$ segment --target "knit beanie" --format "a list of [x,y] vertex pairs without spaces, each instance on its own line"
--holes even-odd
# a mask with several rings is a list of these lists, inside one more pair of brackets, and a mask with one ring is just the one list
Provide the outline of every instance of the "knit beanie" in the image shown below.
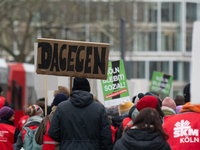
[[14,114],[14,110],[12,108],[5,106],[1,108],[0,111],[0,118],[2,119],[9,120]]
[[42,117],[43,115],[43,111],[41,107],[37,105],[33,105],[29,106],[25,111],[25,114],[31,116],[29,117],[34,116],[38,116]]
[[64,93],[60,93],[56,95],[53,101],[53,105],[56,106],[61,102],[69,99],[68,98]]
[[141,110],[148,107],[156,109],[158,104],[158,99],[154,96],[145,96],[141,98],[137,103],[136,107],[138,111],[142,111]]
[[74,79],[72,91],[79,90],[87,91],[90,92],[90,88],[89,81],[85,78],[77,78],[75,77]]
[[120,103],[119,107],[120,105],[120,109],[121,113],[124,113],[129,112],[129,111],[134,104],[132,102],[125,100],[124,100]]
[[183,91],[183,95],[185,99],[185,103],[190,102],[190,83],[185,86]]
[[166,106],[172,108],[175,112],[176,108],[176,105],[174,101],[175,100],[173,100],[169,97],[167,97],[163,100],[162,105],[162,106]]

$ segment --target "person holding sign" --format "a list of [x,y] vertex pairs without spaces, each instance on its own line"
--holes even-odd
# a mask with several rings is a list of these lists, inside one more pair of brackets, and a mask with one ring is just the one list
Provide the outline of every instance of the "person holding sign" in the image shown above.
[[99,150],[103,149],[108,150],[112,150],[113,146],[111,129],[109,121],[104,106],[98,102],[94,102],[93,96],[90,92],[90,86],[88,80],[85,78],[74,78],[72,93],[70,94],[71,98],[67,101],[65,101],[58,105],[51,122],[50,127],[48,133],[50,138],[60,143],[60,149],[65,150]]

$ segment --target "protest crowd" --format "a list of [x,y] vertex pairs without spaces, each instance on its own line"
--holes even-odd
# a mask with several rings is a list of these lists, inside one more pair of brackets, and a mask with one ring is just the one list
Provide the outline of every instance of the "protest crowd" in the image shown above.
[[[199,140],[200,136],[199,132],[200,128],[200,120],[196,118],[200,118],[200,105],[192,105],[190,102],[190,84],[186,85],[183,90],[183,95],[178,95],[173,99],[169,97],[161,99],[160,94],[154,91],[148,91],[145,93],[139,93],[133,97],[132,101],[123,100],[118,106],[106,107],[91,93],[89,81],[85,78],[77,78],[75,77],[73,81],[72,91],[71,94],[66,87],[59,86],[58,89],[54,93],[54,98],[52,104],[47,109],[47,115],[44,114],[45,109],[43,100],[37,100],[35,104],[27,107],[24,112],[24,116],[20,120],[16,128],[13,123],[15,112],[9,105],[5,98],[0,95],[0,146],[2,150],[59,150],[135,150],[186,150],[190,149],[195,150],[200,149],[200,144]],[[0,93],[3,92],[0,87]]]

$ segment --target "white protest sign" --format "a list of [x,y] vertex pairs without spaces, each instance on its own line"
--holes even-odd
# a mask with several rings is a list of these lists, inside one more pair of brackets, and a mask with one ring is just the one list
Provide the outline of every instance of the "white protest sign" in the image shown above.
[[191,70],[191,80],[190,97],[191,104],[200,104],[199,96],[200,82],[200,66],[199,68],[200,61],[199,56],[200,58],[200,49],[199,51],[200,45],[200,40],[199,42],[200,36],[200,21],[198,21],[194,23],[193,28],[192,45],[192,53]]

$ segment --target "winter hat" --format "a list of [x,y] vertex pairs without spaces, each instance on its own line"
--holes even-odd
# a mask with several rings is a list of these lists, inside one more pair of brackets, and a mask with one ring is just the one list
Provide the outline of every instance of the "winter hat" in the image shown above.
[[138,113],[139,115],[139,112],[136,107],[136,105],[134,105],[130,110],[128,115],[129,119],[130,117],[133,121],[137,115]]
[[121,113],[125,113],[130,111],[128,110],[130,110],[132,106],[133,106],[135,105],[131,102],[126,100],[124,100],[120,103],[119,107],[120,105],[120,109]]
[[41,107],[37,105],[33,105],[29,106],[25,111],[25,114],[29,115],[30,117],[33,116],[38,116],[42,117],[43,115],[43,111]]
[[146,95],[142,94],[144,93],[140,93],[136,96],[135,100],[135,104],[134,102],[135,106],[139,100]]
[[190,83],[185,86],[183,91],[183,95],[185,99],[185,103],[190,102]]
[[3,119],[7,120],[11,118],[14,114],[14,110],[12,108],[5,106],[1,108],[0,111],[0,118]]
[[149,95],[151,96],[145,96],[140,99],[137,103],[136,107],[138,111],[142,111],[141,110],[148,107],[156,109],[158,104],[158,100],[157,97],[153,96]]
[[173,100],[169,97],[167,97],[163,100],[162,105],[162,106],[166,106],[172,108],[175,112],[176,108],[176,105],[174,101],[175,100]]
[[56,106],[61,102],[69,99],[68,98],[64,93],[60,93],[56,95],[53,101],[53,105]]
[[74,81],[72,91],[79,90],[81,90],[90,92],[90,88],[89,81],[85,78],[76,78],[75,76]]
[[176,113],[179,114],[181,110],[183,105],[178,105],[180,106],[176,106]]

